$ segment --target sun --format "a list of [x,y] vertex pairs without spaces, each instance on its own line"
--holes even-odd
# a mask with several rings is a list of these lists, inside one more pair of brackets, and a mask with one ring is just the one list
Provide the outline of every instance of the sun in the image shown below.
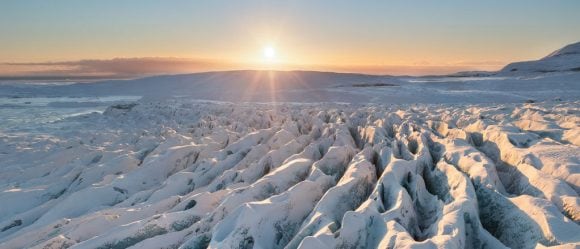
[[268,60],[272,60],[275,59],[276,55],[276,50],[271,46],[267,46],[263,48],[263,58]]

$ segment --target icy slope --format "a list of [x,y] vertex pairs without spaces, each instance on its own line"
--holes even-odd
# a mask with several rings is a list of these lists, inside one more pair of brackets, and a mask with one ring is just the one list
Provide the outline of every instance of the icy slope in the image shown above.
[[207,103],[173,99],[112,106],[105,113],[74,117],[61,122],[74,122],[78,129],[59,130],[47,135],[1,134],[0,177],[0,248],[387,248],[527,248],[562,245],[568,248],[580,247],[580,140],[580,102],[550,102],[535,104],[473,105],[367,105],[355,106],[335,104],[249,104]]
[[545,57],[539,60],[533,61],[520,62],[512,63],[508,65],[500,71],[500,74],[505,75],[515,75],[544,73],[561,72],[580,72],[580,42],[568,45],[561,49],[557,50]]

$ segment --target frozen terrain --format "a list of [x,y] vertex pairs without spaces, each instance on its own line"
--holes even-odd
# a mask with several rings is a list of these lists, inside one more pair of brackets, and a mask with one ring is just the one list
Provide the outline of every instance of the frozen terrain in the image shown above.
[[240,71],[154,77],[134,80],[62,85],[0,84],[0,218],[0,248],[368,248],[580,248],[580,99],[579,44],[573,44],[539,61],[511,64],[502,71],[481,76],[400,77],[312,72],[276,72]]
[[0,96],[0,117],[2,117],[2,122],[0,122],[0,131],[7,132],[32,132],[36,133],[49,132],[54,129],[65,128],[60,125],[67,125],[71,122],[55,122],[69,117],[78,116],[94,112],[101,113],[109,106],[121,102],[140,100],[141,96],[127,96],[85,97],[4,97]]
[[201,103],[183,98],[161,101],[143,101],[128,105],[115,105],[103,112],[68,118],[72,121],[84,120],[77,127],[44,135],[14,136],[3,134],[0,174],[0,248],[370,248],[417,247],[474,248],[532,248],[538,245],[576,247],[580,241],[580,159],[580,102],[547,102],[538,104],[466,105],[422,105],[256,104]]

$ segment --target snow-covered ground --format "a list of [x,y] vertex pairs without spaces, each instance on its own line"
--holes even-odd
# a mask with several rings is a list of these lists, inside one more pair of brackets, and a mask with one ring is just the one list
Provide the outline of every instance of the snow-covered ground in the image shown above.
[[3,134],[1,138],[0,185],[0,248],[7,248],[201,248],[376,248],[418,246],[454,248],[533,248],[536,244],[580,246],[580,173],[580,102],[550,102],[525,104],[433,105],[264,104],[203,103],[182,98],[159,101],[142,101],[112,106],[104,112],[71,117],[59,122],[72,122],[68,129],[45,134]]
[[12,98],[65,97],[80,97],[87,98],[118,96],[141,96],[153,98],[169,98],[184,96],[200,100],[239,102],[289,102],[312,103],[323,102],[408,104],[423,103],[520,103],[528,100],[539,101],[559,99],[564,100],[577,100],[580,96],[580,72],[556,72],[539,74],[478,77],[454,77],[442,76],[420,77],[403,77],[329,73],[325,72],[291,71],[230,71],[226,72],[201,73],[182,75],[159,76],[132,80],[122,80],[64,85],[39,85],[15,83],[11,84],[0,84],[0,97]]
[[[534,68],[530,64],[482,76],[400,77],[312,72],[275,72],[241,71],[194,74],[86,84],[0,84],[0,248],[410,248],[580,248],[580,75],[573,63],[548,72],[527,71],[520,68]],[[561,60],[578,54],[568,47],[539,61]]]
[[0,117],[2,117],[2,122],[0,122],[0,132],[30,132],[37,133],[50,132],[55,129],[67,128],[58,125],[67,125],[71,122],[54,122],[64,119],[68,117],[77,116],[94,112],[101,113],[109,106],[113,104],[137,100],[141,98],[140,96],[112,96],[100,97],[95,97],[0,97]]

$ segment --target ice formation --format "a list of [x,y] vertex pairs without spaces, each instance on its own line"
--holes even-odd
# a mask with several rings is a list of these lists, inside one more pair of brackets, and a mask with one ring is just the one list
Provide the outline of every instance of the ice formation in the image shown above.
[[92,114],[69,118],[78,129],[67,129],[51,135],[1,136],[3,155],[0,168],[0,248],[375,248],[530,248],[539,247],[578,248],[580,244],[580,131],[580,102],[554,102],[490,105],[392,105],[201,103],[183,98],[160,101],[140,101],[133,104],[111,106],[102,114]]

